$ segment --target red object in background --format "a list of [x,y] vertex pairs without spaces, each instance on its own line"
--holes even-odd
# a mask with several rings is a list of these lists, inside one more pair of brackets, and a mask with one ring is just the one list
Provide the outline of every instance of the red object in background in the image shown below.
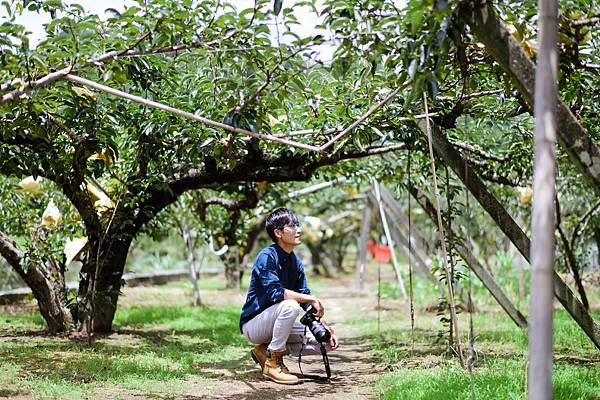
[[383,245],[379,245],[375,242],[373,240],[369,240],[367,243],[368,250],[375,261],[380,262],[389,263],[391,256],[391,249],[387,246]]

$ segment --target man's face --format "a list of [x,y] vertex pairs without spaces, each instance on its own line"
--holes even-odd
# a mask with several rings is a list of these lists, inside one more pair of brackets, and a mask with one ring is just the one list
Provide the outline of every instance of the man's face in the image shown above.
[[281,229],[276,230],[278,234],[277,236],[283,244],[294,246],[301,244],[302,226],[298,223],[293,224],[287,224]]

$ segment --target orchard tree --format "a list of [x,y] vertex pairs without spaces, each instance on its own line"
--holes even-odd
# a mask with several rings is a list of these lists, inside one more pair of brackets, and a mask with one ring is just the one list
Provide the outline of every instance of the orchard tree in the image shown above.
[[[361,138],[335,129],[339,126],[357,125],[367,119],[366,110],[377,111],[389,101],[388,94],[356,87],[345,79],[339,79],[315,61],[313,47],[323,41],[320,36],[301,38],[291,33],[292,41],[273,46],[268,25],[277,13],[288,33],[295,18],[290,8],[273,8],[270,2],[258,0],[253,8],[238,11],[228,4],[217,1],[194,4],[190,0],[141,2],[121,13],[111,9],[105,21],[77,6],[54,1],[28,1],[28,9],[51,13],[53,20],[45,27],[47,37],[33,49],[29,44],[24,27],[15,23],[13,17],[22,10],[23,2],[5,3],[10,16],[0,31],[2,55],[0,114],[0,171],[15,183],[29,176],[51,182],[58,195],[53,200],[65,214],[74,215],[70,234],[87,238],[78,293],[69,313],[62,280],[51,278],[64,267],[49,268],[48,260],[29,262],[35,241],[50,245],[43,237],[33,240],[23,225],[18,227],[17,212],[2,221],[2,253],[20,275],[39,274],[35,286],[28,280],[40,305],[60,322],[50,328],[56,332],[69,329],[71,315],[91,332],[111,331],[125,262],[132,240],[164,209],[189,190],[224,190],[250,182],[281,182],[307,180],[320,167],[399,148],[377,137],[362,137],[358,146],[347,138]],[[315,132],[292,142],[274,134],[308,127]],[[49,250],[56,257],[64,240],[56,240]],[[45,291],[58,301],[47,305]],[[170,105],[166,113],[158,103]],[[95,191],[105,193],[99,199]]]
[[[410,1],[403,9],[387,1],[325,2],[325,22],[340,43],[333,64],[339,75],[349,74],[354,66],[362,65],[364,73],[386,71],[390,88],[398,87],[398,82],[408,82],[399,95],[402,99],[388,108],[386,126],[395,125],[399,137],[398,125],[407,125],[413,139],[404,138],[408,148],[413,148],[411,176],[415,187],[434,198],[428,190],[432,178],[426,170],[432,162],[440,163],[450,170],[449,180],[459,180],[526,260],[530,259],[530,239],[503,204],[514,204],[518,187],[525,190],[531,187],[534,83],[535,67],[531,59],[536,57],[536,8],[534,3],[465,0],[461,1]],[[556,270],[573,272],[579,294],[578,300],[555,270],[553,275],[554,294],[596,345],[600,348],[600,328],[585,310],[585,292],[581,283],[581,271],[590,242],[581,247],[574,246],[584,227],[590,232],[592,217],[597,211],[596,201],[589,201],[589,192],[600,193],[600,149],[597,144],[598,111],[598,44],[597,11],[584,1],[572,1],[560,4],[558,35],[560,54],[557,118],[558,163],[560,171],[556,204],[562,199],[576,199],[592,205],[588,208],[573,209],[567,205],[559,209],[556,231],[560,236],[561,251],[568,255]],[[431,140],[437,160],[430,159],[427,149]],[[449,219],[459,216],[463,207],[447,213]],[[407,153],[401,153],[399,160],[407,170]],[[528,221],[529,213],[520,211]],[[426,137],[431,127],[432,139]]]

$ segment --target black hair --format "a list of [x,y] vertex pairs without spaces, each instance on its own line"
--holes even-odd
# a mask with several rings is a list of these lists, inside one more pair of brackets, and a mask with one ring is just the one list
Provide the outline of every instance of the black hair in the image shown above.
[[298,219],[295,214],[286,208],[278,208],[273,211],[267,216],[265,226],[267,232],[273,241],[276,242],[276,238],[274,232],[275,229],[283,229],[285,225],[293,225],[298,223]]

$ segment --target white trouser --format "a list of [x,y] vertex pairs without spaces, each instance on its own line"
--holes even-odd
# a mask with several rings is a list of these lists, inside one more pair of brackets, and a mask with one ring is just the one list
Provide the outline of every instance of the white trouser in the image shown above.
[[[242,330],[247,339],[252,343],[257,344],[269,343],[268,350],[276,352],[285,351],[294,356],[298,356],[302,350],[302,355],[316,355],[320,354],[320,345],[310,331],[306,328],[306,337],[304,334],[305,330],[305,326],[295,321],[299,313],[299,308],[298,303],[294,300],[284,300],[271,306],[243,325]],[[325,347],[328,353],[332,350],[329,343],[325,343]],[[306,342],[303,349],[302,347],[304,339]]]

